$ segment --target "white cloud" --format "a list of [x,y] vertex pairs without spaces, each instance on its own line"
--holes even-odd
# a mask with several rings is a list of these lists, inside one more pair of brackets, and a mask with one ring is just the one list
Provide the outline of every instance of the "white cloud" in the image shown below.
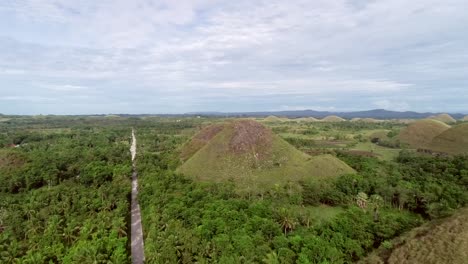
[[405,111],[410,109],[410,107],[408,103],[404,101],[393,101],[386,99],[382,99],[384,100],[380,100],[373,102],[373,105],[379,108],[383,109],[401,111]]
[[[394,96],[421,94],[431,96],[442,88],[457,100],[468,95],[456,95],[455,90],[468,85],[467,71],[468,21],[465,11],[468,7],[468,1],[402,0],[380,1],[342,0],[292,0],[231,1],[213,0],[189,1],[155,0],[51,1],[24,0],[0,2],[0,77],[0,88],[13,84],[21,88],[25,79],[31,83],[42,83],[43,93],[35,91],[38,96],[45,96],[47,91],[83,93],[95,90],[116,101],[125,100],[137,90],[142,99],[153,98],[157,101],[168,94],[180,94],[189,98],[193,104],[218,105],[216,99],[208,103],[207,98],[261,96],[311,96],[317,102],[337,104],[340,100],[326,101],[321,98],[356,100],[366,100],[360,107],[385,105],[403,108],[427,106],[411,101],[411,105],[395,104]],[[12,31],[4,25],[15,24]],[[296,100],[298,106],[307,105]],[[438,103],[442,105],[455,105],[459,104]]]
[[88,87],[78,85],[62,84],[38,84],[37,86],[45,88],[50,90],[62,92],[67,92],[82,91],[87,90],[90,88]]
[[0,96],[0,101],[12,101],[31,102],[39,103],[42,102],[49,102],[58,100],[56,98],[52,98],[39,96]]

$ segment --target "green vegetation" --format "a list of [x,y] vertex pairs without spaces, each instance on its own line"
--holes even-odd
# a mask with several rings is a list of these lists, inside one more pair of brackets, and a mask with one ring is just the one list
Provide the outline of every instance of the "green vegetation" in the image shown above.
[[[465,230],[466,216],[461,217],[468,202],[468,160],[466,156],[430,155],[386,145],[399,138],[398,133],[407,125],[395,122],[302,122],[290,121],[265,123],[271,130],[250,121],[235,121],[219,126],[224,120],[214,118],[124,117],[64,117],[39,116],[35,117],[13,117],[0,123],[0,263],[129,263],[128,235],[129,201],[131,168],[129,146],[131,127],[135,129],[138,142],[137,167],[140,179],[140,201],[147,263],[352,263],[369,258],[400,261],[400,255],[431,262],[416,253],[412,237],[422,239],[421,250],[425,250],[434,237],[447,241],[458,241],[447,230]],[[332,171],[342,165],[353,169],[351,174],[334,173],[333,178],[321,173]],[[434,228],[424,229],[427,223],[452,222]],[[197,175],[181,174],[184,169],[196,171]],[[450,251],[454,262],[463,255]],[[438,252],[445,250],[441,243],[433,244]],[[463,133],[452,133],[456,141]],[[246,172],[255,178],[238,176]]]
[[128,128],[104,127],[94,123],[92,128],[80,121],[63,120],[64,123],[74,123],[73,127],[66,128],[57,126],[61,121],[56,118],[51,123],[28,119],[11,120],[9,124],[0,126],[2,147],[0,153],[0,263],[81,263],[103,262],[124,263],[128,262],[127,241],[127,218],[129,213],[127,197],[130,191],[130,183],[128,176],[131,170],[128,152]]
[[[140,172],[143,177],[142,197],[143,223],[145,227],[146,256],[150,263],[175,262],[189,263],[196,261],[210,263],[319,263],[323,262],[340,263],[356,261],[381,245],[389,247],[388,241],[421,224],[427,220],[445,216],[466,204],[466,172],[468,168],[465,157],[450,158],[418,156],[410,152],[394,153],[396,159],[380,159],[353,154],[334,148],[337,155],[355,168],[358,174],[329,178],[323,178],[302,182],[299,189],[291,184],[273,186],[268,192],[252,193],[239,192],[239,187],[234,181],[220,182],[216,179],[201,181],[179,175],[173,171],[180,166],[178,147],[183,141],[184,133],[172,135],[159,127],[156,132],[149,134],[140,130],[140,137],[161,143],[147,146],[159,154],[138,162]],[[309,125],[297,123],[272,124],[274,130],[286,132],[290,137],[309,138],[340,133],[350,141],[361,140],[370,144],[365,137],[380,129],[394,131],[394,124],[353,124],[346,123],[314,123],[313,128],[317,133],[301,133],[311,129]],[[231,138],[232,128],[218,133],[212,140]],[[204,163],[200,170],[209,168],[209,164]],[[211,148],[209,142],[200,151]],[[355,133],[364,135],[354,139]],[[158,150],[159,144],[167,151]],[[361,208],[356,205],[360,202]]]

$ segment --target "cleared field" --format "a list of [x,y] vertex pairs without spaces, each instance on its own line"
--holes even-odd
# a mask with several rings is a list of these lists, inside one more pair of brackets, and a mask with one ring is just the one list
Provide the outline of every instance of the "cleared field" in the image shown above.
[[377,155],[378,158],[384,160],[392,160],[396,157],[397,157],[401,149],[388,148],[377,145],[370,142],[366,142],[362,143],[359,143],[354,147],[350,150],[361,151],[366,151]]

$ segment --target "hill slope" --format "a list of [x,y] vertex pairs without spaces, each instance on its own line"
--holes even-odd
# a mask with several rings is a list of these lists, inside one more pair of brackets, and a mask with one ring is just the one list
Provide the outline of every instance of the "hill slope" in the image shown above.
[[441,152],[451,154],[463,154],[468,153],[468,123],[464,123],[453,127],[445,131],[439,135],[435,137],[429,145],[429,149],[437,152]]
[[380,248],[358,263],[365,264],[430,264],[446,263],[455,264],[464,264],[468,258],[468,208],[462,208],[452,216],[445,219],[436,220],[414,229],[393,240],[394,249],[390,249]]
[[281,122],[284,121],[280,118],[276,116],[272,116],[272,115],[267,117],[262,121],[269,122]]
[[346,120],[340,117],[333,115],[329,116],[328,116],[322,119],[322,121],[327,122],[339,122],[346,121]]
[[319,120],[313,117],[302,117],[304,118],[299,118],[293,119],[291,120],[298,122],[315,122],[319,121]]
[[213,125],[211,125],[204,128],[198,133],[193,137],[191,141],[184,145],[181,152],[181,159],[185,161],[186,160],[190,158],[194,154],[204,146],[215,136],[223,129],[223,125],[217,124]]
[[284,184],[289,181],[294,182],[301,180],[336,176],[342,174],[355,172],[349,166],[340,160],[330,155],[324,155],[312,157],[298,150],[276,135],[270,130],[259,123],[251,120],[239,120],[226,124],[222,130],[180,167],[177,171],[202,181],[213,181],[218,182],[233,181],[244,190],[251,191],[256,191],[260,189],[269,189],[276,184]]
[[402,143],[408,144],[412,148],[426,148],[431,142],[434,138],[451,127],[440,121],[435,120],[431,119],[423,119],[409,124],[406,128],[402,129],[398,137]]
[[430,116],[429,119],[432,119],[437,120],[443,122],[447,124],[455,123],[456,121],[453,117],[447,114],[440,114],[438,115]]

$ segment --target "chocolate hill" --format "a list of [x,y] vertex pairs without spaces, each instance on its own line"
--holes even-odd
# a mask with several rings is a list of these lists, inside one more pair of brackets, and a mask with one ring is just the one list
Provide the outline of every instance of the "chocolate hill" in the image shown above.
[[429,145],[428,149],[437,152],[456,155],[459,154],[468,154],[468,123],[464,123],[453,127],[445,131],[433,138],[433,139]]
[[398,137],[402,143],[407,144],[411,148],[427,148],[434,138],[451,127],[440,121],[435,120],[431,119],[423,119],[409,124],[406,128],[402,129]]
[[[256,121],[250,120],[238,120],[223,124],[221,130],[218,125],[205,128],[183,147],[182,153],[186,153],[182,158],[187,160],[178,168],[178,172],[191,176],[198,180],[219,182],[232,181],[244,191],[253,192],[270,189],[276,184],[285,184],[289,182],[297,183],[302,180],[331,177],[354,172],[352,168],[340,160],[330,155],[310,156],[300,151],[276,135],[272,131]],[[189,153],[193,153],[192,157],[188,157]]]
[[448,114],[440,114],[438,115],[430,116],[429,119],[432,119],[437,120],[443,122],[447,124],[455,123],[456,121],[453,117]]

